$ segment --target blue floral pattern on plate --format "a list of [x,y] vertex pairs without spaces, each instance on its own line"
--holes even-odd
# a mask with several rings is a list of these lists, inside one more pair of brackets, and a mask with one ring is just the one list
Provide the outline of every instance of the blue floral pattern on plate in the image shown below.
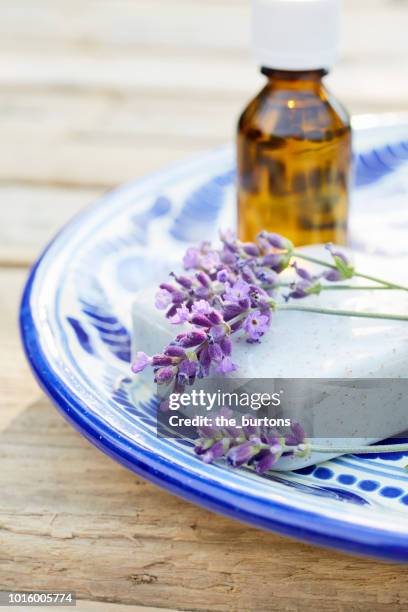
[[[154,414],[157,407],[150,388],[140,381],[117,382],[129,374],[130,348],[130,305],[135,291],[163,279],[185,249],[188,242],[214,236],[216,227],[234,225],[234,166],[232,149],[228,147],[204,155],[110,193],[69,224],[48,247],[34,268],[26,287],[21,309],[21,328],[27,355],[41,384],[69,420],[96,445],[132,470],[190,500],[249,523],[320,544],[360,553],[408,561],[408,479],[405,468],[408,458],[401,453],[385,456],[374,453],[367,456],[347,456],[291,473],[259,476],[249,470],[233,471],[223,464],[205,465],[193,454],[191,443],[156,439]],[[355,159],[356,184],[351,223],[351,236],[355,247],[393,255],[408,256],[405,233],[402,239],[401,227],[408,227],[408,120],[372,118],[356,120]],[[381,240],[366,231],[368,225],[372,227]],[[382,215],[385,198],[387,202],[387,218]]]

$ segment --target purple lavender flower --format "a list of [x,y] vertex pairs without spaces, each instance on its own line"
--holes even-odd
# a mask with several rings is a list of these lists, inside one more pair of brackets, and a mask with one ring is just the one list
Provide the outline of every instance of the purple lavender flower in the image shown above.
[[322,273],[322,277],[326,280],[330,282],[337,282],[341,280],[342,280],[342,275],[339,271],[338,269],[331,269],[327,270]]
[[217,276],[216,277],[219,282],[224,283],[228,281],[230,277],[230,273],[224,267],[223,269],[217,272]]
[[350,264],[349,260],[348,259],[345,254],[339,251],[335,251],[333,250],[334,248],[332,243],[325,244],[325,248],[329,251],[333,258],[337,258],[336,257],[341,259],[345,265],[349,266]]
[[162,384],[167,383],[174,379],[175,376],[177,372],[177,368],[173,366],[168,366],[160,368],[155,372],[155,382],[158,384]]
[[288,255],[284,254],[273,253],[269,253],[263,257],[261,261],[261,265],[265,266],[278,273],[282,272],[289,264],[290,258]]
[[266,291],[260,287],[256,285],[251,285],[249,297],[250,297],[250,304],[252,308],[257,308],[261,307],[266,310],[269,309],[269,303],[270,297]]
[[177,283],[185,289],[190,290],[192,287],[193,283],[191,279],[186,276],[177,276],[177,275],[173,273],[169,274],[175,279]]
[[223,337],[225,337],[229,330],[225,324],[221,324],[217,325],[213,325],[210,330],[209,333],[209,339],[211,343],[214,342],[220,341]]
[[260,254],[260,250],[258,246],[254,243],[244,243],[242,246],[244,252],[248,255],[253,256],[251,257],[256,257]]
[[254,272],[249,265],[245,265],[241,267],[241,275],[244,281],[250,284],[256,283],[257,278]]
[[208,289],[211,285],[211,279],[205,272],[201,271],[196,274],[196,278],[198,281],[204,288]]
[[250,462],[253,457],[259,453],[260,447],[260,440],[251,440],[237,446],[233,447],[228,451],[227,455],[227,459],[230,464],[234,467],[239,467]]
[[211,322],[207,316],[200,314],[192,314],[190,319],[191,323],[199,327],[202,327],[207,328],[211,327]]
[[239,315],[247,311],[250,305],[250,301],[248,299],[247,303],[242,304],[234,303],[225,303],[223,306],[223,315],[226,322],[230,321]]
[[313,280],[313,276],[311,280],[302,280],[298,282],[291,285],[291,291],[288,295],[284,296],[286,301],[290,299],[302,299],[314,294],[317,295],[321,293],[322,287],[320,283]]
[[265,240],[274,248],[281,250],[292,250],[293,246],[291,242],[286,238],[276,233],[262,231],[258,237]]
[[296,422],[291,424],[291,433],[285,437],[286,444],[289,446],[296,446],[303,443],[305,440],[306,435],[304,429],[299,423]]
[[342,252],[333,250],[333,245],[327,243],[326,248],[332,256],[336,267],[341,277],[341,280],[353,278],[354,274],[354,268],[351,264],[346,256]]
[[173,359],[171,356],[163,354],[156,354],[158,355],[154,355],[151,359],[151,362],[153,366],[168,366],[173,364]]
[[220,258],[219,254],[215,251],[210,251],[205,255],[203,256],[201,260],[201,264],[202,268],[208,272],[211,272],[215,270],[220,263]]
[[193,348],[198,346],[204,343],[207,339],[207,335],[204,331],[197,329],[193,329],[193,330],[179,334],[176,338],[176,340],[181,347],[186,348]]
[[156,294],[155,303],[155,307],[160,310],[163,310],[167,308],[172,302],[172,296],[170,292],[165,289],[160,289]]
[[254,459],[255,469],[257,473],[262,474],[271,469],[276,463],[282,454],[282,446],[278,441],[276,444],[272,445],[267,449],[260,452]]
[[231,249],[236,250],[236,242],[237,240],[235,232],[230,229],[225,229],[227,230],[221,230],[219,233],[220,239],[222,243],[226,246],[230,247]]
[[186,252],[183,258],[183,265],[186,270],[199,268],[200,264],[201,256],[200,250],[194,247],[189,247]]
[[205,315],[210,313],[211,311],[211,307],[208,301],[202,299],[197,301],[192,305],[192,309],[191,309],[193,313]]
[[231,443],[230,438],[223,438],[223,439],[216,441],[207,451],[202,454],[202,458],[205,463],[210,463],[217,459],[223,457],[228,451],[230,447]]
[[299,277],[306,281],[313,282],[316,278],[307,270],[298,266],[297,262],[294,262],[292,265],[296,272]]
[[208,376],[209,374],[211,363],[211,357],[209,352],[209,348],[208,346],[204,346],[201,350],[198,355],[200,366],[199,376],[202,377]]
[[256,273],[257,279],[261,282],[264,287],[273,288],[279,285],[279,277],[278,273],[273,270],[271,270],[262,267],[257,269]]
[[223,359],[224,355],[223,351],[220,345],[216,343],[209,345],[208,350],[209,348],[209,354],[212,362],[213,361],[219,363]]
[[227,336],[225,336],[220,340],[219,345],[225,357],[226,356],[230,356],[232,352],[232,344],[231,339]]
[[238,279],[233,285],[227,284],[226,291],[223,296],[225,301],[228,302],[236,303],[249,295],[250,285],[242,279]]
[[176,309],[176,313],[173,315],[169,317],[170,322],[175,325],[179,325],[184,323],[188,321],[190,316],[190,312],[187,307],[183,303],[181,306]]
[[136,358],[131,367],[132,371],[135,373],[139,373],[145,369],[151,362],[150,358],[144,352],[140,351],[138,352],[137,353]]
[[186,359],[179,364],[178,376],[178,382],[183,385],[192,384],[198,372],[199,366],[198,362]]
[[248,335],[250,339],[254,341],[258,341],[264,334],[268,330],[269,324],[269,318],[263,314],[260,310],[255,310],[249,314],[246,318],[244,322],[243,327],[245,331]]
[[223,264],[228,266],[233,269],[235,266],[239,257],[237,253],[229,248],[224,246],[224,249],[221,254],[221,260]]
[[186,354],[184,349],[178,346],[173,345],[169,345],[164,351],[165,354],[171,357],[179,358],[183,358]]
[[215,370],[217,374],[226,375],[231,373],[237,370],[238,366],[234,363],[233,362],[229,356],[225,356]]

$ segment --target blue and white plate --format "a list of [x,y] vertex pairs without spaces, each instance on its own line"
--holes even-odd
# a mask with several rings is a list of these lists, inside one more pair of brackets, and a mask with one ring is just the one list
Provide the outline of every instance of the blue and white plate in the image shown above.
[[[307,541],[352,552],[408,562],[408,457],[401,454],[342,457],[295,473],[258,476],[249,470],[230,470],[225,464],[205,465],[193,453],[189,443],[159,439],[155,436],[155,407],[151,390],[142,384],[118,386],[117,380],[129,374],[130,346],[130,308],[135,291],[164,279],[170,262],[176,260],[190,242],[213,236],[217,227],[232,226],[234,213],[234,172],[233,149],[227,146],[112,191],[68,224],[49,245],[31,272],[24,294],[21,309],[21,325],[26,354],[42,386],[70,422],[101,450],[142,476],[191,501],[253,525]],[[370,117],[356,119],[355,156],[356,179],[351,224],[352,241],[356,247],[388,256],[408,257],[408,117]]]

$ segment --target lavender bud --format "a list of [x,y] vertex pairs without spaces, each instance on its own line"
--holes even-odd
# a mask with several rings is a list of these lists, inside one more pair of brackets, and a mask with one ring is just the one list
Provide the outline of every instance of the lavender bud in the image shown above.
[[185,294],[182,292],[177,290],[172,293],[172,300],[173,304],[175,304],[179,305],[183,303],[185,299]]
[[213,343],[215,344],[210,345],[209,348],[209,353],[211,360],[217,362],[221,361],[224,355],[222,350],[219,344]]
[[256,277],[252,270],[247,265],[242,268],[241,273],[242,278],[248,283],[252,283],[256,282]]
[[169,356],[162,354],[157,354],[152,357],[152,365],[155,366],[167,366],[172,365],[172,358]]
[[165,349],[164,353],[169,356],[172,357],[184,357],[186,353],[185,352],[181,347],[170,345]]
[[175,304],[173,304],[168,310],[166,313],[166,318],[170,318],[169,319],[175,316],[177,312],[179,305]]
[[175,368],[171,366],[161,368],[155,372],[155,381],[157,384],[161,384],[169,382],[173,379],[176,373],[176,368]]
[[186,270],[191,269],[198,268],[200,264],[201,255],[199,250],[194,247],[189,247],[184,255],[183,262],[184,267]]
[[213,325],[217,325],[222,323],[223,321],[223,319],[220,313],[214,310],[213,310],[207,315],[209,320],[210,320]]
[[227,327],[223,324],[221,325],[215,325],[211,328],[210,333],[210,339],[213,343],[219,340],[225,336],[227,332]]
[[329,243],[325,245],[325,248],[329,251],[333,258],[337,257],[341,259],[345,265],[349,266],[351,264],[345,254],[339,251],[334,251],[333,248],[333,244]]
[[199,356],[199,362],[206,373],[209,369],[211,364],[211,357],[209,352],[209,348],[205,346],[200,352],[198,358]]
[[160,289],[165,290],[172,294],[175,292],[178,292],[178,289],[174,286],[168,283],[163,283],[159,285]]
[[287,435],[285,439],[287,446],[296,446],[304,442],[306,436],[305,432],[303,428],[299,423],[296,422],[291,424],[291,434]]
[[249,441],[237,446],[233,447],[228,451],[227,458],[228,462],[234,467],[239,467],[247,463],[259,452],[260,448],[256,441]]
[[246,309],[247,308],[242,308],[239,304],[233,303],[229,303],[224,305],[223,316],[225,321],[229,321],[245,311]]
[[225,438],[218,441],[213,444],[213,445],[206,453],[202,455],[202,458],[205,463],[211,463],[212,461],[222,457],[225,455],[229,448],[231,443],[229,438]]
[[176,339],[180,346],[187,348],[192,348],[198,346],[207,340],[207,335],[204,331],[198,330],[195,330],[177,335]]
[[257,473],[262,474],[271,469],[275,465],[281,454],[281,449],[279,445],[275,450],[275,453],[271,448],[261,452],[259,459],[257,457],[255,464],[255,468]]
[[196,274],[196,277],[199,282],[203,287],[207,288],[209,287],[211,283],[211,279],[210,278],[207,274],[202,271],[201,271]]
[[234,266],[237,260],[237,255],[234,253],[228,250],[224,250],[221,254],[221,259],[224,264],[230,266]]
[[292,244],[288,239],[276,233],[272,233],[263,231],[259,235],[259,237],[264,239],[274,248],[282,250],[291,250]]
[[199,314],[194,314],[191,318],[191,323],[198,326],[207,328],[211,326],[211,323],[209,319],[205,315]]
[[296,262],[295,261],[292,265],[299,277],[300,276],[303,280],[311,281],[315,280],[314,279],[313,275],[307,270],[298,266]]
[[270,254],[264,257],[264,262],[270,262],[263,264],[269,266],[273,270],[278,273],[279,273],[286,269],[289,264],[290,260],[290,254],[283,254],[279,255],[275,254]]
[[246,254],[255,257],[256,257],[260,254],[259,247],[254,243],[245,243],[241,246]]
[[229,274],[227,270],[225,269],[223,269],[217,272],[217,277],[216,277],[219,282],[224,283],[228,281],[229,279]]
[[220,345],[222,351],[225,356],[230,356],[232,352],[232,344],[231,340],[228,336],[224,336],[220,341],[219,345]]
[[331,269],[330,270],[324,271],[322,275],[324,279],[330,282],[337,282],[341,280],[342,280],[342,276],[338,269]]
[[179,367],[178,378],[184,380],[182,381],[188,382],[196,376],[198,369],[198,363],[195,361],[191,361],[187,359],[181,363]]
[[192,285],[193,284],[191,279],[185,276],[177,276],[173,273],[171,273],[171,277],[172,275],[178,284],[179,284],[186,289],[191,289]]

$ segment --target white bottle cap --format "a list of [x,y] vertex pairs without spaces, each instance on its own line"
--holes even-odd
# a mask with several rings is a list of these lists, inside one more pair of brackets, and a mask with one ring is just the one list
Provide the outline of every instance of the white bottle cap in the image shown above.
[[337,59],[341,12],[341,0],[253,0],[253,48],[256,61],[261,67],[284,70],[309,70],[330,68]]

